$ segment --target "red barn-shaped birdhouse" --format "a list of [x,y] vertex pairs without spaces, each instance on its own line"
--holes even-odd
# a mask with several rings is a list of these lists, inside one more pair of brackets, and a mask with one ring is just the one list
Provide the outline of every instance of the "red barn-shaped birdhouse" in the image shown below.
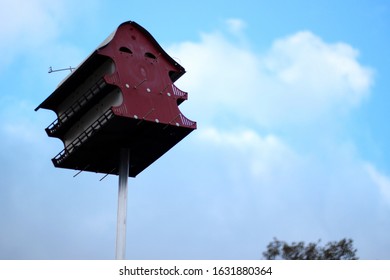
[[51,109],[57,114],[57,119],[45,129],[48,135],[62,140],[65,148],[51,160],[57,167],[111,174],[118,174],[118,165],[120,150],[125,147],[130,150],[129,176],[134,177],[146,168],[196,128],[196,123],[183,116],[178,106],[187,99],[187,93],[180,90],[173,83],[185,73],[185,69],[167,54],[147,30],[131,20],[122,24],[79,66],[59,85],[53,93],[35,109]]

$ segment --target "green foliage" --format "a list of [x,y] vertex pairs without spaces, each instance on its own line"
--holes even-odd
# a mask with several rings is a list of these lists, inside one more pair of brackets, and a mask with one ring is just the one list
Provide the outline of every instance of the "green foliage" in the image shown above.
[[343,239],[339,241],[329,242],[323,247],[319,245],[321,241],[320,240],[316,243],[310,243],[306,245],[303,241],[298,243],[294,242],[290,244],[283,241],[279,241],[278,239],[274,238],[274,240],[268,244],[267,251],[263,252],[264,258],[268,260],[282,259],[289,260],[355,260],[359,258],[356,255],[357,249],[354,249],[352,239]]

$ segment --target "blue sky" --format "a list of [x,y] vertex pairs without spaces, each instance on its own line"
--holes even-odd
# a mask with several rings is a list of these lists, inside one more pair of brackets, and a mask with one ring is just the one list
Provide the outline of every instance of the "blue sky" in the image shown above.
[[117,192],[117,177],[109,176],[100,183],[101,174],[83,173],[73,179],[74,171],[53,168],[51,160],[63,147],[59,140],[47,137],[44,130],[55,118],[54,112],[42,110],[34,113],[34,108],[50,94],[67,73],[47,73],[49,66],[56,68],[76,66],[87,56],[122,22],[132,19],[147,29],[170,55],[179,61],[187,72],[176,85],[189,93],[189,100],[181,104],[181,111],[189,118],[198,122],[198,129],[137,177],[129,180],[127,246],[127,259],[260,259],[268,243],[275,237],[287,241],[333,241],[346,237],[354,240],[360,259],[390,259],[390,147],[389,105],[390,101],[390,2],[385,0],[303,1],[96,1],[2,0],[0,15],[0,176],[0,259],[114,259]]

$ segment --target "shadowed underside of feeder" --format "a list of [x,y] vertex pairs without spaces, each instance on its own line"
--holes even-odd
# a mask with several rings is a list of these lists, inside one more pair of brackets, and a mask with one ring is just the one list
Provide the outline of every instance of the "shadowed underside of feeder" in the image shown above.
[[186,118],[180,111],[178,106],[187,99],[187,94],[176,87],[173,83],[184,74],[185,70],[165,52],[148,31],[134,22],[125,22],[112,34],[73,72],[63,81],[51,95],[36,108],[53,110],[58,116],[46,129],[48,136],[62,139],[65,148],[51,160],[56,167],[110,174],[118,174],[120,149],[127,147],[130,151],[129,176],[134,177],[150,165],[195,129],[196,123]]

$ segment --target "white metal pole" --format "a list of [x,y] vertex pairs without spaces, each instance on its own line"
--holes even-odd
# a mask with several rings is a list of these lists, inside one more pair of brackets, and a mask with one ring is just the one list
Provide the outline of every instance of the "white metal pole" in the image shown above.
[[130,153],[129,149],[121,149],[120,156],[119,176],[118,199],[117,225],[116,248],[116,259],[121,260],[125,259],[126,243],[126,231],[127,209],[127,204],[128,184]]

